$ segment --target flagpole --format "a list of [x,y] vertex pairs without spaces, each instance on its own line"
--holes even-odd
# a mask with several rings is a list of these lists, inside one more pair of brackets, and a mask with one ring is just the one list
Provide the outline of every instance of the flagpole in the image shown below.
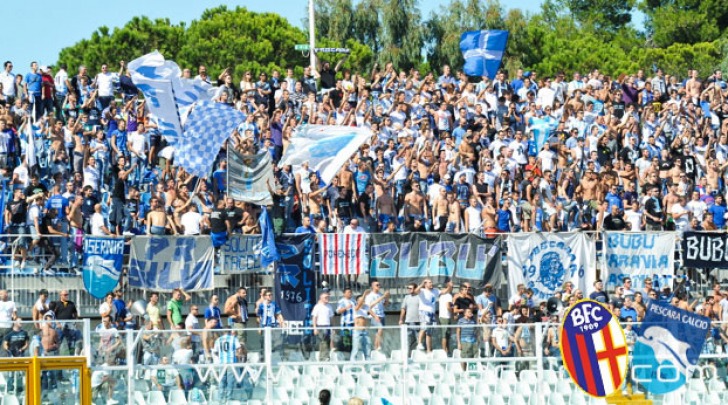
[[314,9],[314,0],[309,0],[309,50],[310,66],[312,70],[315,69],[315,64],[316,58],[314,53],[315,51],[315,32]]
[[226,159],[227,163],[226,168],[226,177],[225,188],[225,192],[229,197],[228,189],[229,191],[229,180],[230,158],[229,160],[230,144],[229,140],[228,138],[226,149]]

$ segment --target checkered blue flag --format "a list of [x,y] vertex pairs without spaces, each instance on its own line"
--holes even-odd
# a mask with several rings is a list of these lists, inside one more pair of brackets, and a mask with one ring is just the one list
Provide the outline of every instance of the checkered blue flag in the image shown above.
[[220,103],[209,101],[202,101],[195,104],[185,124],[184,135],[177,147],[175,162],[193,175],[201,177],[208,176],[212,169],[215,158],[225,140],[229,138],[238,125],[244,121],[244,115],[230,106]]

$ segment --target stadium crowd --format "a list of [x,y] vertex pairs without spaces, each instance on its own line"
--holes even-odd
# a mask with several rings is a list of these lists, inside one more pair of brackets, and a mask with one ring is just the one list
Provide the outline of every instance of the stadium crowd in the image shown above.
[[[116,73],[106,64],[93,76],[83,65],[75,72],[32,64],[26,75],[16,74],[12,61],[5,62],[0,77],[0,174],[8,189],[4,216],[5,232],[20,237],[16,267],[23,268],[39,249],[51,258],[41,265],[48,271],[58,263],[77,269],[80,265],[83,235],[200,234],[259,233],[258,207],[226,198],[226,147],[250,153],[266,149],[277,163],[299,127],[308,123],[369,127],[373,135],[328,184],[322,184],[316,171],[305,164],[297,169],[275,165],[273,220],[277,232],[390,232],[421,231],[490,234],[516,232],[557,232],[579,230],[710,230],[726,228],[725,171],[728,166],[727,86],[719,70],[701,79],[695,69],[681,77],[658,70],[610,77],[597,70],[543,77],[535,71],[500,72],[493,78],[469,78],[445,65],[439,72],[399,71],[390,63],[367,72],[353,72],[320,60],[315,69],[306,66],[300,78],[293,71],[249,72],[235,79],[228,68],[215,78],[199,65],[196,77],[217,87],[215,100],[238,108],[246,117],[215,158],[215,169],[206,179],[191,176],[164,152],[166,145],[122,61]],[[561,312],[549,310],[547,302],[534,302],[523,285],[516,296],[501,300],[491,285],[476,296],[470,285],[432,287],[431,281],[410,285],[401,306],[400,323],[410,325],[409,350],[461,350],[463,357],[518,356],[535,348],[533,328],[519,324],[547,321],[543,354],[559,359],[559,337],[555,325]],[[182,315],[187,292],[176,290],[162,309],[154,292],[146,309],[149,329],[202,330],[196,334],[174,333],[165,344],[161,335],[147,334],[142,341],[144,365],[192,362],[237,362],[247,360],[248,291],[242,288],[223,302],[214,295],[203,314],[194,304],[186,318]],[[312,314],[321,360],[328,359],[332,349],[367,359],[382,346],[382,328],[389,296],[374,279],[369,290],[356,297],[350,288],[334,307],[324,291]],[[712,295],[697,303],[668,289],[633,291],[628,279],[610,295],[599,280],[587,296],[607,304],[625,322],[641,320],[646,299],[674,300],[673,305],[701,312],[715,321],[728,320],[728,295],[717,285]],[[116,364],[125,361],[123,345],[116,332],[134,319],[120,293],[108,296],[99,308],[101,341],[98,362]],[[52,307],[44,291],[33,309],[33,321],[78,319],[63,293]],[[5,293],[0,293],[0,320],[5,351],[25,352],[29,342],[12,338],[16,316]],[[285,323],[270,291],[264,290],[254,306],[260,327],[280,327]],[[77,350],[78,332],[62,326],[51,339],[36,346],[50,353],[67,340],[69,352]],[[184,375],[166,373],[149,375],[156,389],[191,388]],[[568,282],[557,296],[566,305],[586,295]],[[711,328],[712,351],[728,342],[725,328]],[[548,137],[539,150],[535,134],[548,127]],[[349,334],[330,331],[335,315]],[[171,357],[159,355],[167,343],[174,348]],[[209,331],[224,327],[233,328],[232,334]],[[433,328],[437,325],[459,325],[453,329]],[[187,68],[183,77],[194,77]]]

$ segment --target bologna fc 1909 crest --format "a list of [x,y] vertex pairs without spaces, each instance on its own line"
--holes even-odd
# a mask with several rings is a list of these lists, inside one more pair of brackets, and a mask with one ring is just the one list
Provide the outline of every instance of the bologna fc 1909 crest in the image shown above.
[[572,380],[584,391],[588,394],[595,397],[604,397],[610,395],[621,387],[625,379],[628,362],[628,348],[624,332],[616,317],[603,305],[593,300],[582,300],[566,311],[560,335],[561,339],[561,353],[564,364]]

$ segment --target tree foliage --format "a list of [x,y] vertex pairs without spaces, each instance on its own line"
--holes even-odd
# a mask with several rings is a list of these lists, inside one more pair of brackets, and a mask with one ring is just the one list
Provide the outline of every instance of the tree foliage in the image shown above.
[[[368,72],[374,62],[393,62],[397,69],[418,68],[422,71],[439,71],[445,63],[457,70],[464,64],[458,42],[463,31],[482,29],[507,29],[510,37],[502,66],[509,70],[520,68],[539,71],[541,77],[559,72],[585,72],[594,68],[614,76],[657,65],[668,73],[682,75],[689,68],[697,68],[703,76],[716,68],[728,69],[728,40],[720,37],[728,25],[728,0],[545,0],[538,11],[528,13],[514,7],[506,11],[498,0],[451,0],[425,19],[421,15],[418,0],[316,0],[317,46],[350,48],[352,53],[343,66],[359,73]],[[135,17],[122,27],[112,30],[102,26],[88,38],[60,51],[59,61],[74,69],[83,63],[93,72],[106,62],[114,69],[119,60],[130,60],[156,49],[183,67],[194,69],[204,63],[213,77],[227,67],[233,67],[237,79],[246,70],[260,71],[297,66],[297,75],[308,62],[307,56],[293,50],[295,44],[308,42],[307,29],[294,26],[276,13],[253,13],[244,8],[229,9],[222,6],[206,11],[188,26],[171,24],[167,19],[150,20],[146,17]],[[632,7],[634,1],[640,1],[639,6],[647,15],[647,30],[642,32],[628,24],[624,13]],[[336,63],[343,55],[318,55]],[[604,16],[592,15],[599,9]]]
[[[233,10],[221,6],[206,10],[199,19],[194,21],[187,28],[184,24],[174,25],[168,20],[151,21],[145,17],[136,17],[124,26],[111,32],[105,27],[99,28],[91,37],[61,51],[58,61],[72,67],[82,64],[88,66],[91,72],[98,70],[103,63],[115,64],[121,59],[128,61],[157,49],[168,59],[176,61],[181,67],[194,69],[203,63],[214,77],[227,67],[233,68],[235,77],[239,77],[247,70],[260,71],[307,65],[308,58],[293,49],[296,44],[308,43],[308,33],[292,25],[285,19],[276,13],[256,13],[240,7]],[[316,45],[334,47],[346,46],[353,50],[346,67],[372,64],[372,51],[353,39],[345,39],[341,42],[322,37]]]

